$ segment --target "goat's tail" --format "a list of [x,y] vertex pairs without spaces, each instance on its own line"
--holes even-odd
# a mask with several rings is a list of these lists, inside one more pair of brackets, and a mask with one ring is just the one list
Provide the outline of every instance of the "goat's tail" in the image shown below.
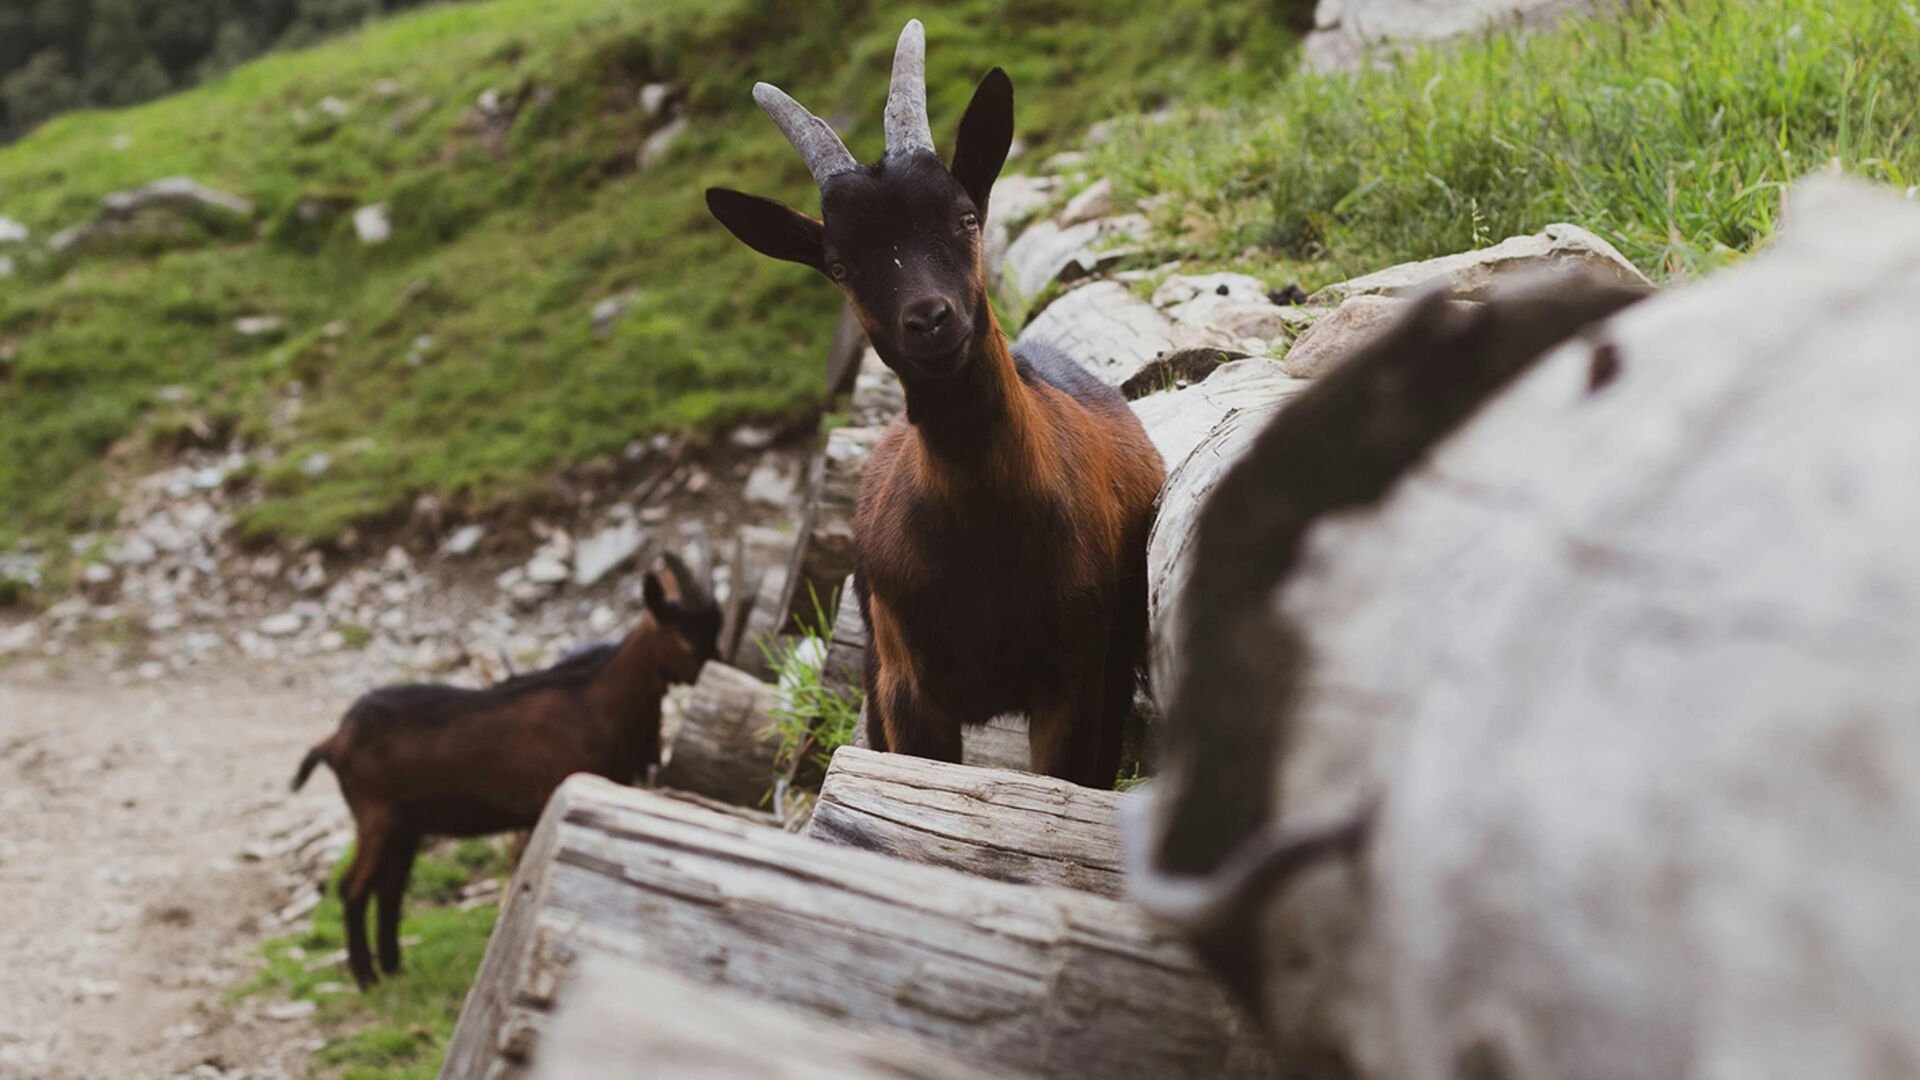
[[299,766],[291,786],[292,790],[296,792],[302,788],[318,765],[325,762],[331,768],[330,739],[318,744],[308,751]]

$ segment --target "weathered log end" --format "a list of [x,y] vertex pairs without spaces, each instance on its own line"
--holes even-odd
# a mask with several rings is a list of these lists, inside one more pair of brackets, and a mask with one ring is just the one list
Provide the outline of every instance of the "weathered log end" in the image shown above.
[[1116,898],[1124,892],[1118,821],[1119,795],[1025,772],[969,767],[845,746],[834,755],[805,835],[815,839],[1006,882],[1060,886]]

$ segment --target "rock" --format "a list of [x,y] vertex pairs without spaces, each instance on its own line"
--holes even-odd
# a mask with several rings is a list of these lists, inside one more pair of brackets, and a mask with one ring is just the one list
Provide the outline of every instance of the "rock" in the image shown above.
[[1052,221],[1037,221],[1009,244],[1001,264],[1002,280],[1022,298],[1037,298],[1057,281],[1071,281],[1094,273],[1118,260],[1138,253],[1140,249],[1132,244],[1145,236],[1149,225],[1142,215],[1123,215],[1063,227]]
[[318,636],[315,640],[316,647],[323,652],[338,652],[346,647],[346,636],[339,630],[327,630]]
[[268,315],[245,316],[237,319],[233,323],[234,331],[243,336],[253,337],[257,336],[276,335],[284,328],[284,320],[278,316]]
[[464,556],[472,552],[486,535],[486,527],[478,524],[468,524],[457,529],[451,534],[441,548],[444,554],[455,557]]
[[1492,247],[1396,266],[1318,290],[1309,299],[1309,305],[1331,307],[1357,295],[1407,296],[1444,286],[1454,300],[1484,300],[1495,283],[1513,274],[1545,270],[1586,270],[1605,280],[1636,286],[1648,286],[1650,281],[1607,241],[1576,225],[1550,224],[1541,233],[1511,238]]
[[1014,175],[1001,177],[994,185],[984,231],[984,257],[991,281],[1000,281],[1001,265],[1015,230],[1020,228],[1050,205],[1061,184],[1056,178]]
[[800,476],[797,464],[779,456],[763,457],[751,471],[744,485],[743,494],[748,501],[778,508],[786,508],[795,505]]
[[658,117],[665,111],[677,94],[676,88],[672,84],[660,82],[643,85],[638,93],[637,102],[642,111],[649,117]]
[[156,181],[138,189],[110,194],[103,198],[104,217],[123,220],[146,210],[164,210],[203,220],[218,219],[248,219],[253,215],[253,205],[242,197],[207,187],[189,178],[175,177]]
[[144,536],[136,533],[109,547],[107,554],[108,560],[116,565],[125,566],[143,566],[151,564],[158,558],[159,552],[155,545]]
[[391,237],[392,227],[389,215],[389,203],[382,202],[362,207],[355,211],[352,219],[357,239],[364,245],[376,245],[385,243]]
[[27,650],[40,641],[42,633],[39,624],[34,622],[25,622],[0,630],[0,656],[15,655]]
[[1154,306],[1164,309],[1172,309],[1189,302],[1211,298],[1243,302],[1266,299],[1268,290],[1265,282],[1249,275],[1227,272],[1196,275],[1177,274],[1167,277],[1155,290],[1150,300]]
[[1216,330],[1230,337],[1268,342],[1290,339],[1314,323],[1319,313],[1309,309],[1275,303],[1265,283],[1248,275],[1232,273],[1197,275],[1175,275],[1166,279],[1156,290],[1151,301],[1177,321]]
[[1067,292],[1045,309],[1018,336],[1020,344],[1043,343],[1060,349],[1110,385],[1120,386],[1160,355],[1180,349],[1207,348],[1238,350],[1240,341],[1199,327],[1177,323],[1118,283],[1098,281]]
[[178,628],[183,624],[184,619],[180,612],[171,610],[164,610],[155,613],[146,620],[146,627],[149,632],[157,634],[165,633]]
[[[12,277],[16,271],[15,261],[11,256],[5,255],[0,255],[0,278]],[[0,359],[11,359],[10,357]]]
[[[578,543],[574,551],[572,579],[575,586],[588,587],[600,581],[609,573],[627,564],[639,553],[646,540],[646,534],[633,520],[621,520],[603,529],[598,533]],[[541,581],[529,568],[529,580]]]
[[[1352,297],[1300,334],[1280,362],[1289,375],[1300,378],[1314,378],[1324,374],[1368,344],[1407,309],[1413,301],[1394,297],[1363,294]],[[1461,308],[1471,308],[1470,302],[1454,301]]]
[[1054,220],[1064,228],[1110,216],[1113,208],[1113,192],[1111,179],[1101,178],[1070,199]]
[[8,217],[0,216],[0,245],[23,244],[29,240],[31,233],[26,226]]
[[157,661],[148,661],[140,664],[136,670],[137,677],[145,681],[154,681],[164,676],[167,671],[166,665]]
[[572,575],[565,561],[550,555],[537,555],[524,566],[524,580],[537,585],[556,585],[566,582]]
[[731,433],[729,441],[732,445],[751,450],[763,450],[771,446],[777,437],[777,429],[771,427],[755,425],[742,425]]
[[298,1021],[312,1017],[317,1010],[317,1003],[310,1000],[300,1000],[269,1004],[262,1011],[262,1015],[269,1019],[282,1022]]
[[672,147],[686,131],[689,126],[689,120],[685,115],[676,117],[647,137],[637,155],[637,164],[640,169],[646,169],[662,160]]
[[597,635],[608,635],[620,625],[620,619],[617,613],[607,606],[603,604],[594,606],[588,616],[588,625],[591,632]]
[[101,586],[111,583],[116,575],[111,566],[96,562],[89,562],[82,568],[81,579],[82,584],[88,586]]
[[1401,48],[1476,33],[1497,25],[1532,30],[1546,27],[1570,14],[1611,10],[1623,6],[1619,0],[1319,0],[1312,31],[1305,39],[1303,51],[1305,66],[1314,71],[1348,70],[1362,65],[1371,53],[1382,60]]
[[1279,363],[1265,358],[1246,358],[1221,365],[1204,380],[1184,389],[1148,395],[1131,403],[1171,474],[1176,474],[1189,454],[1216,433],[1231,416],[1237,425],[1262,421],[1309,384],[1304,380],[1288,377]]
[[590,313],[591,323],[596,336],[604,338],[611,332],[612,328],[630,309],[638,296],[637,292],[630,290],[602,300],[595,304]]
[[314,452],[309,454],[301,461],[300,470],[302,474],[308,477],[318,477],[325,474],[330,468],[332,461],[331,456],[323,452]]
[[344,119],[351,111],[347,103],[337,97],[329,95],[319,100],[315,106],[316,111],[334,120]]

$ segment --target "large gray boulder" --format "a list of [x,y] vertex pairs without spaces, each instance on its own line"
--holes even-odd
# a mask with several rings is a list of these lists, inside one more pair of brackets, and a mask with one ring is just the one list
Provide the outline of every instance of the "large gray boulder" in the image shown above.
[[1398,49],[1458,37],[1496,26],[1533,30],[1547,27],[1570,15],[1612,10],[1623,6],[1620,0],[1321,0],[1315,10],[1314,28],[1304,44],[1304,59],[1309,68],[1322,71],[1355,68],[1370,56],[1387,57]]
[[[1271,1025],[1287,1075],[1382,1078],[1660,1078],[1913,1076],[1920,1067],[1920,520],[1920,364],[1920,207],[1888,194],[1825,181],[1797,194],[1794,223],[1766,252],[1730,272],[1644,300],[1550,351],[1376,498],[1305,520],[1287,510],[1325,485],[1332,460],[1266,461],[1271,503],[1251,498],[1215,519],[1305,529],[1277,589],[1198,597],[1245,634],[1196,642],[1233,653],[1270,693],[1237,700],[1277,722],[1224,743],[1182,744],[1182,733],[1232,715],[1168,710],[1173,762],[1211,753],[1231,782],[1192,785],[1171,769],[1141,819],[1139,892],[1202,942],[1245,941],[1227,960]],[[1258,882],[1239,853],[1201,860],[1169,838],[1185,812],[1233,813],[1272,808],[1250,845],[1350,820],[1371,821],[1356,858]],[[1186,496],[1171,483],[1152,555],[1161,627],[1194,571],[1191,542],[1172,528]],[[1460,345],[1503,340],[1473,314],[1426,305],[1446,363],[1474,360]],[[1363,368],[1347,365],[1312,387],[1314,407]],[[1277,415],[1276,432],[1312,407],[1304,394]],[[1156,661],[1176,684],[1193,654]],[[1394,433],[1379,428],[1355,435],[1356,452]],[[1251,892],[1208,891],[1237,880]]]

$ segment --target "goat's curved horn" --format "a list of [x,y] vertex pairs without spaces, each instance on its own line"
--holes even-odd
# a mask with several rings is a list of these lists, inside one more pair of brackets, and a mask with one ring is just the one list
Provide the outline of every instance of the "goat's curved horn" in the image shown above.
[[840,138],[827,123],[811,113],[783,91],[769,83],[761,82],[754,86],[753,95],[756,102],[775,123],[804,160],[817,184],[822,185],[832,176],[857,169],[857,163]]
[[890,91],[884,114],[886,150],[889,154],[917,149],[935,152],[927,110],[925,67],[925,39],[923,26],[917,18],[907,23],[898,40],[893,66]]

